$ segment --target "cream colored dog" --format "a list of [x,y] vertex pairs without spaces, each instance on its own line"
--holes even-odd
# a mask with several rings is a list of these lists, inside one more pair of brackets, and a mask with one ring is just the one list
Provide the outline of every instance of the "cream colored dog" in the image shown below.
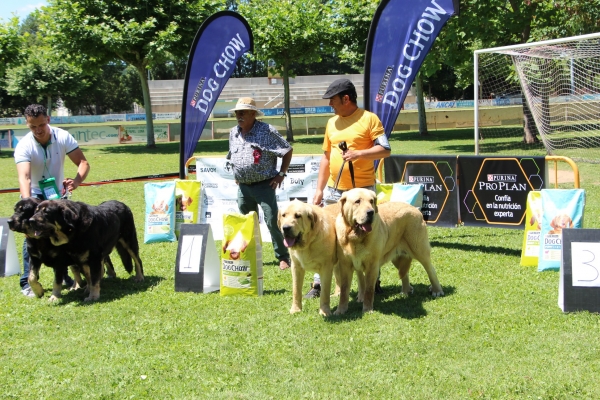
[[325,317],[331,315],[330,306],[330,296],[332,277],[337,261],[337,248],[335,230],[335,219],[340,209],[337,203],[324,208],[294,200],[289,203],[284,209],[280,209],[278,217],[278,225],[283,234],[285,246],[289,248],[291,259],[291,266],[293,282],[293,299],[290,313],[296,313],[302,311],[302,288],[306,271],[316,272],[320,274],[321,280],[320,308],[319,313]]
[[339,246],[340,302],[335,314],[342,314],[347,311],[353,270],[357,271],[358,281],[358,300],[363,302],[363,312],[373,311],[374,290],[380,267],[390,260],[397,267],[402,283],[402,291],[406,296],[414,290],[410,284],[408,275],[412,259],[418,260],[424,267],[431,283],[430,289],[434,297],[443,296],[443,292],[430,258],[430,247],[426,224],[419,210],[409,204],[398,202],[388,202],[378,206],[375,192],[364,189],[353,189],[344,193],[340,199],[341,211],[336,220],[336,233]]

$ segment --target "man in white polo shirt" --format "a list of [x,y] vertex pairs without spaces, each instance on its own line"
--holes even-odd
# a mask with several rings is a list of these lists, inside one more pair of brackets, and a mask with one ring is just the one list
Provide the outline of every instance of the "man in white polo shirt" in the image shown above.
[[[30,132],[18,142],[14,152],[15,161],[17,169],[21,198],[34,197],[41,199],[52,199],[63,195],[76,189],[85,179],[89,171],[90,167],[84,155],[73,136],[66,131],[49,125],[50,119],[44,106],[37,104],[31,104],[25,110],[25,115]],[[26,243],[23,243],[23,257],[24,273],[21,277],[20,282],[22,293],[30,298],[35,296],[27,281],[29,273],[29,258]],[[65,155],[77,166],[77,173],[75,178],[64,178],[64,167]],[[66,273],[64,282],[70,286],[74,282]]]

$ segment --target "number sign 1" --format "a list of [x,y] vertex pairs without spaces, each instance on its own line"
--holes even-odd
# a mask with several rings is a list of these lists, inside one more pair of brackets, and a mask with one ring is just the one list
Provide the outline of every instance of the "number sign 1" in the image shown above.
[[209,224],[181,224],[175,271],[175,291],[206,293],[220,291],[220,259],[217,253],[211,228]]

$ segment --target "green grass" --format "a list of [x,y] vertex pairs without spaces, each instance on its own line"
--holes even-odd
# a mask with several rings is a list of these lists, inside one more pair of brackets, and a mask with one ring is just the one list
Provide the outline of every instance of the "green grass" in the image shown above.
[[[397,275],[390,263],[382,268],[383,295],[375,297],[375,313],[363,315],[353,289],[349,312],[343,317],[322,318],[318,314],[318,300],[305,300],[303,313],[291,316],[291,271],[278,271],[271,244],[265,244],[264,297],[252,298],[174,292],[174,274],[177,243],[140,244],[147,279],[141,285],[128,278],[117,256],[113,257],[119,278],[102,282],[101,301],[84,304],[82,292],[66,293],[56,305],[47,302],[53,273],[45,266],[40,279],[46,290],[45,299],[30,299],[20,295],[17,275],[0,279],[0,336],[0,379],[2,399],[122,399],[126,398],[179,399],[281,399],[330,399],[353,398],[392,399],[515,399],[526,398],[545,399],[600,398],[599,315],[585,312],[565,314],[557,307],[558,272],[538,273],[535,268],[519,266],[522,230],[483,228],[429,228],[434,264],[447,296],[434,300],[428,296],[428,281],[423,268],[416,262],[411,273],[415,294],[402,299]],[[153,151],[141,145],[83,147],[92,167],[88,181],[170,172],[178,170],[178,143],[158,143]],[[395,154],[473,154],[472,130],[437,131],[426,139],[413,132],[394,134],[391,143]],[[94,204],[110,199],[122,200],[134,210],[139,240],[143,242],[144,201],[142,182],[80,187],[72,198]],[[587,196],[585,228],[599,228],[600,184],[594,164],[580,164],[581,181]],[[0,188],[17,187],[16,173],[11,151],[1,150],[0,155]],[[319,154],[322,136],[298,137],[294,144],[295,154]],[[227,141],[200,142],[196,153],[222,155],[227,151]],[[0,215],[9,216],[19,194],[0,194]],[[16,235],[19,251],[23,236]]]

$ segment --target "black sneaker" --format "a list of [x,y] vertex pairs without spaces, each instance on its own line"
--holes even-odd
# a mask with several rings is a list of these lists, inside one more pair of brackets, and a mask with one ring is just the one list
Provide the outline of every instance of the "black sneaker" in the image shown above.
[[304,296],[305,299],[311,299],[320,297],[320,292],[321,290],[320,283],[311,283],[311,288],[309,292],[305,295]]
[[377,294],[381,294],[385,292],[384,291],[381,286],[381,281],[377,279],[375,288],[374,292]]

